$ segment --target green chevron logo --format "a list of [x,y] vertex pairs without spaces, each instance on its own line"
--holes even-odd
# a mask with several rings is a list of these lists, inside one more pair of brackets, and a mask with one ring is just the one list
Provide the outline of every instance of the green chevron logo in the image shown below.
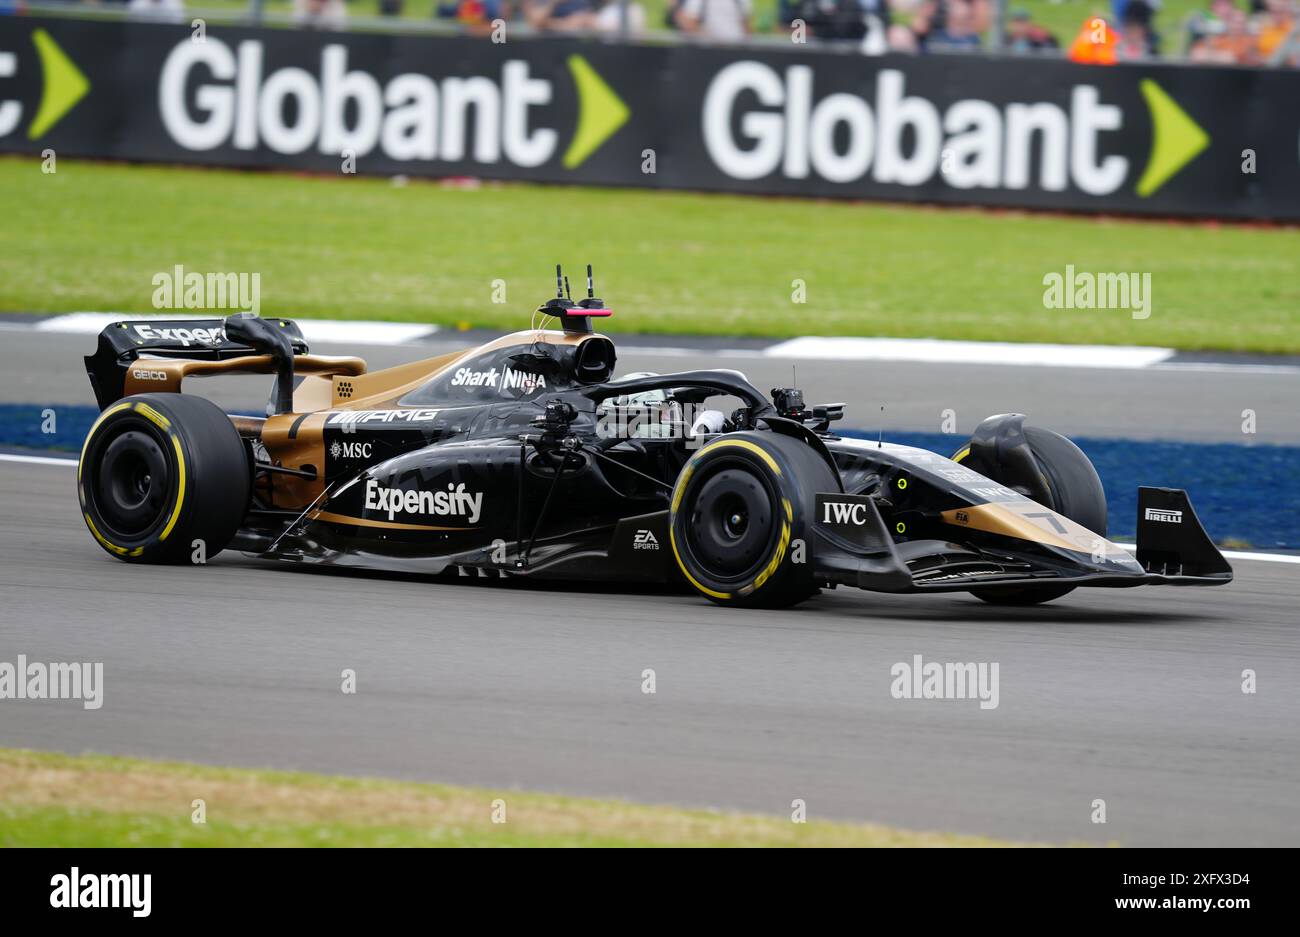
[[576,54],[568,56],[567,63],[578,93],[579,113],[576,132],[562,159],[562,165],[569,170],[575,169],[584,162],[630,118],[630,112],[626,105],[582,56]]
[[63,118],[89,92],[90,84],[84,75],[55,42],[45,29],[35,29],[32,38],[41,62],[44,79],[42,97],[36,116],[28,130],[28,139],[35,140],[42,136]]
[[1150,111],[1153,129],[1153,142],[1147,165],[1136,186],[1138,197],[1146,198],[1153,194],[1209,145],[1210,137],[1153,79],[1142,79],[1140,89]]

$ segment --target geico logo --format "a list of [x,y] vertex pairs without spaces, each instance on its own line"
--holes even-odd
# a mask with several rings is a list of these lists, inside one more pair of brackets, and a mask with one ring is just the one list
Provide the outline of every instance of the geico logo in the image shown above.
[[453,375],[450,386],[459,386],[473,387],[486,386],[497,387],[500,380],[500,390],[519,390],[524,393],[531,393],[547,386],[543,376],[508,368],[501,372],[494,368],[486,371],[476,371],[471,368],[460,368]]
[[387,513],[388,520],[393,520],[396,514],[405,514],[435,516],[464,516],[470,524],[478,522],[484,494],[467,492],[464,483],[456,485],[448,484],[446,491],[392,489],[382,486],[374,479],[367,479],[365,493],[365,509]]
[[146,325],[136,325],[134,328],[139,338],[150,341],[161,341],[178,343],[186,348],[191,343],[214,345],[225,342],[225,335],[222,328],[156,328]]
[[368,72],[347,69],[347,47],[333,43],[322,48],[319,77],[302,68],[288,67],[264,73],[264,44],[258,40],[240,41],[237,51],[211,35],[205,43],[179,42],[168,56],[160,75],[159,104],[163,124],[176,143],[190,150],[208,150],[230,143],[242,151],[263,145],[279,153],[300,153],[316,145],[321,153],[363,156],[377,147],[391,160],[464,160],[471,110],[474,132],[472,160],[490,165],[504,158],[515,165],[529,167],[543,164],[555,151],[559,134],[550,128],[529,129],[529,107],[549,104],[553,93],[550,81],[529,77],[529,63],[513,59],[503,63],[500,83],[483,76],[432,78],[415,72],[396,75],[383,84]]
[[162,381],[168,380],[168,376],[165,372],[139,369],[132,369],[131,373],[133,378],[139,380]]
[[333,413],[327,421],[329,425],[384,423],[402,422],[407,423],[426,422],[434,420],[439,412],[438,409],[412,408],[410,409],[398,409],[341,411]]
[[826,501],[824,505],[823,523],[833,523],[850,524],[861,526],[866,524],[869,516],[867,503],[847,503]]
[[[812,67],[791,65],[783,77],[766,64],[742,60],[719,71],[706,90],[703,112],[703,135],[708,152],[719,169],[736,179],[759,179],[780,171],[786,178],[803,179],[813,172],[830,182],[847,183],[861,179],[870,171],[875,182],[915,186],[928,182],[943,168],[942,179],[952,187],[1024,189],[1031,185],[1033,153],[1040,150],[1036,185],[1044,190],[1061,191],[1070,183],[1093,196],[1111,193],[1124,184],[1129,160],[1114,154],[1097,160],[1098,132],[1120,130],[1124,119],[1120,107],[1101,104],[1096,86],[1074,86],[1069,111],[1049,102],[1007,104],[1005,110],[977,98],[956,101],[943,112],[927,98],[904,95],[904,73],[890,68],[877,73],[875,109],[859,94],[833,93],[814,103]],[[748,111],[732,122],[738,102],[755,100],[764,109]],[[910,152],[905,152],[904,137],[910,135]],[[742,141],[733,136],[733,126],[738,127]],[[845,144],[837,148],[837,133]]]

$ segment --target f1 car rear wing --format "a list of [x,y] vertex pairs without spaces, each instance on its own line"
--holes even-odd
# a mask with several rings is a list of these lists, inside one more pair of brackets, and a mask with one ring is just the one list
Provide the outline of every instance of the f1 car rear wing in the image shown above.
[[[151,320],[125,320],[111,324],[100,333],[96,352],[84,358],[87,373],[100,408],[104,408],[123,396],[126,371],[143,353],[156,357],[216,361],[262,353],[252,346],[231,340],[226,333],[224,319]],[[286,335],[295,355],[306,355],[309,350],[299,327],[289,319],[267,319]]]

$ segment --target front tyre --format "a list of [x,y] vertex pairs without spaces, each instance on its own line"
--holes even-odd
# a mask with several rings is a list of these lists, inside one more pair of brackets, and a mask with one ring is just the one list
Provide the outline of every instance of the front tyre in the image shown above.
[[[1047,506],[1104,538],[1107,533],[1107,503],[1103,487],[1097,472],[1087,456],[1069,439],[1052,431],[1032,426],[1025,426],[1023,432],[1036,462],[1046,480],[1051,502]],[[1071,592],[1076,587],[1065,585],[1044,585],[1040,586],[991,586],[971,590],[974,595],[991,604],[1013,606],[1030,606],[1053,600]],[[1006,484],[1006,480],[990,476],[996,481]],[[964,453],[960,452],[954,460],[959,462]]]
[[130,396],[108,407],[90,429],[79,460],[77,486],[83,517],[94,539],[110,554],[127,562],[170,563],[189,561],[201,542],[203,559],[213,557],[228,545],[245,517],[250,495],[250,468],[245,448],[231,420],[211,402],[199,397],[161,393]]
[[778,608],[795,604],[817,593],[810,550],[816,493],[840,491],[840,482],[831,466],[802,440],[767,432],[746,432],[724,436],[697,452],[680,472],[673,492],[670,525],[671,545],[681,573],[695,589],[715,603],[732,606]]

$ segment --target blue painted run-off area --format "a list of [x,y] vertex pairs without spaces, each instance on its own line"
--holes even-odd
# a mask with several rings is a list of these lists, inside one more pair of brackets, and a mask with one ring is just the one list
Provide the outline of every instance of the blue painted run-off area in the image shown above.
[[[1074,440],[1095,464],[1107,492],[1111,537],[1132,539],[1135,530],[1137,486],[1150,485],[1186,489],[1207,531],[1218,542],[1230,541],[1263,549],[1300,549],[1300,446],[1187,443],[1079,437]],[[59,406],[55,409],[56,433],[42,433],[42,406],[0,404],[0,446],[77,452],[98,411],[93,406]],[[887,432],[885,440],[951,455],[966,441],[962,436],[931,433]],[[845,431],[845,435],[875,439],[875,433]]]

